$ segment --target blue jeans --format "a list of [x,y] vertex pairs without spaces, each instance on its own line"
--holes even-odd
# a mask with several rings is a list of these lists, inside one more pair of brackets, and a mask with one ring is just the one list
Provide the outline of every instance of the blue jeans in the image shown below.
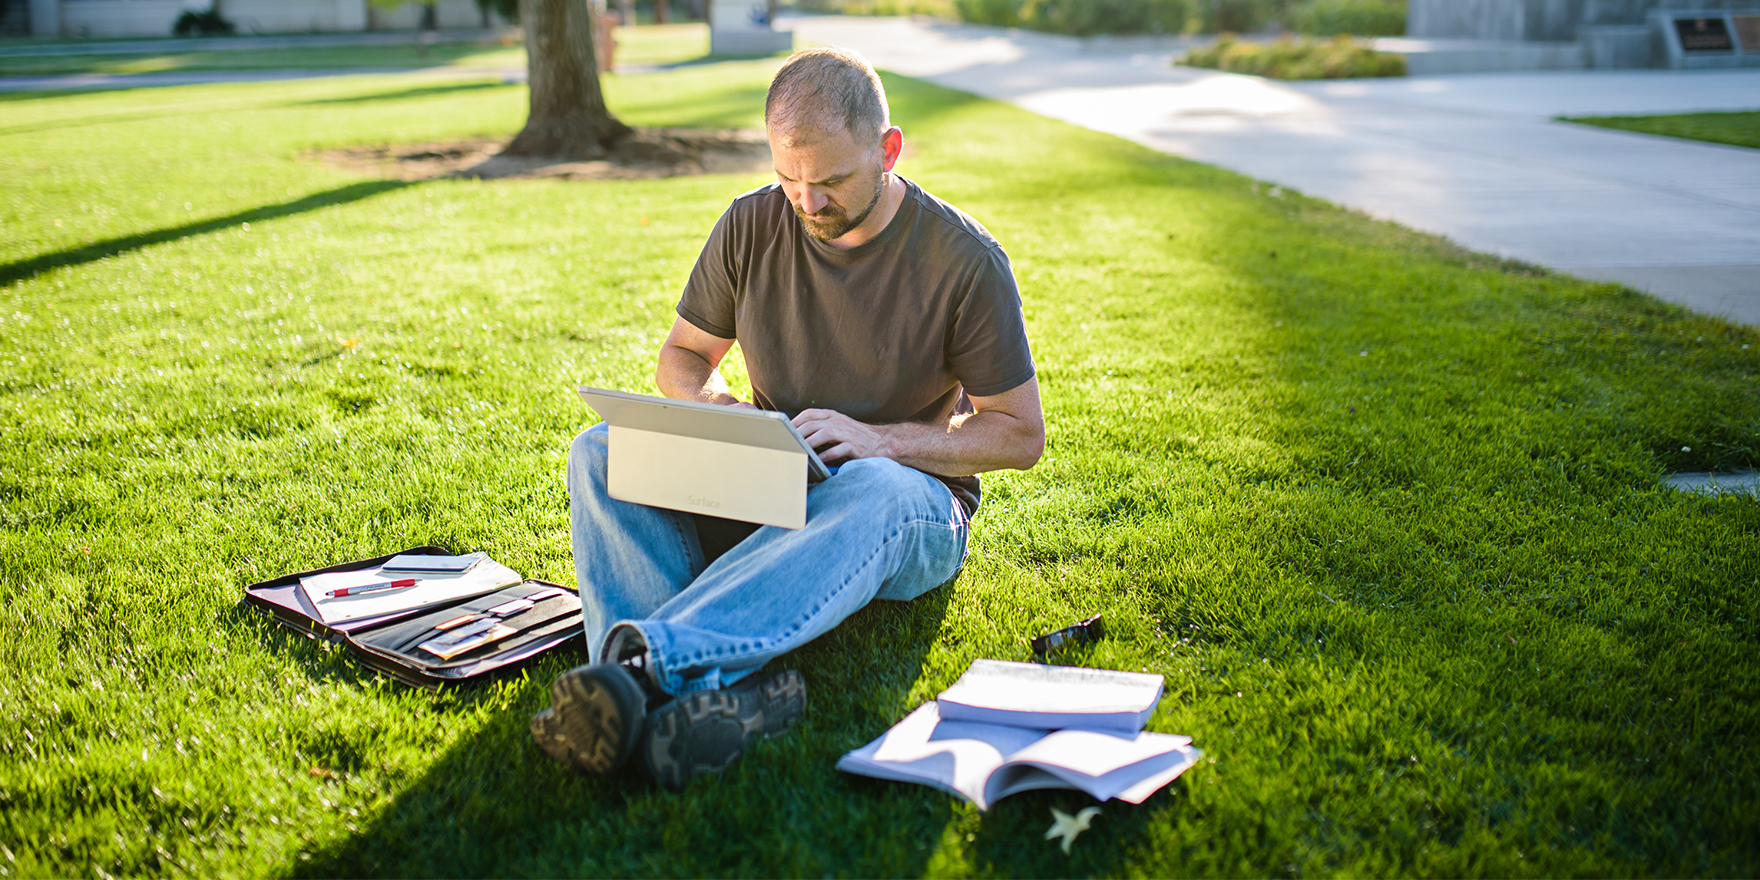
[[969,529],[965,511],[944,484],[924,473],[882,457],[847,461],[831,478],[808,488],[806,528],[795,530],[765,525],[708,565],[690,514],[610,499],[606,490],[607,427],[600,423],[577,436],[571,448],[567,472],[574,554],[588,646],[597,662],[612,661],[611,647],[637,633],[646,647],[646,666],[662,689],[674,695],[735,683],[776,657],[823,634],[875,598],[908,601],[953,578],[964,561]]

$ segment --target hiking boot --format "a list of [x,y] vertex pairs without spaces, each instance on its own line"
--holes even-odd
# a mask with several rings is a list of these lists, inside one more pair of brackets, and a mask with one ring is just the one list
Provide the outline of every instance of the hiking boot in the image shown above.
[[602,775],[616,771],[627,761],[641,739],[648,697],[634,673],[623,665],[609,663],[581,666],[559,675],[551,687],[553,706],[533,716],[529,725],[534,741],[550,757],[579,770]]
[[724,771],[754,740],[783,733],[797,721],[807,708],[804,680],[796,669],[771,673],[759,673],[729,688],[693,692],[676,698],[647,714],[647,731],[640,750],[642,763],[651,777],[668,788],[680,788],[696,776]]

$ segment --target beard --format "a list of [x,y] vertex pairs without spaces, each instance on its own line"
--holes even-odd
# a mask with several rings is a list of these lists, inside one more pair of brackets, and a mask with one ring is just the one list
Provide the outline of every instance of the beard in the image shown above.
[[792,206],[804,229],[808,234],[822,241],[832,241],[861,225],[870,215],[886,188],[886,171],[878,171],[875,175],[870,197],[864,207],[852,216],[842,208],[828,203],[814,216],[805,215],[796,204]]

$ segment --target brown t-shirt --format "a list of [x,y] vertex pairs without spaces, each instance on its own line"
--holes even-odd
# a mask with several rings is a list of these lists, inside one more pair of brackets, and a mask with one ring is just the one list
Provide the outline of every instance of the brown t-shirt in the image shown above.
[[[857,247],[840,251],[806,234],[779,185],[769,184],[738,197],[716,224],[690,276],[676,312],[705,333],[739,340],[758,407],[793,415],[806,408],[828,408],[870,424],[910,422],[943,425],[956,413],[972,411],[966,393],[984,397],[1011,390],[1035,376],[1016,282],[1003,248],[977,221],[905,179],[907,193],[897,214],[877,237]],[[979,504],[979,485],[976,477],[940,477],[971,514]]]

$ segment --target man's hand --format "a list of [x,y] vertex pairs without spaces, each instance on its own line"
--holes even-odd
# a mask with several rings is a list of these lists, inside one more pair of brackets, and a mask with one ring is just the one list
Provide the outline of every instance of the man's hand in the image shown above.
[[[992,396],[969,396],[976,412],[956,417],[946,425],[903,424],[869,425],[829,409],[804,409],[792,422],[826,463],[839,464],[858,458],[884,457],[926,472],[943,476],[965,476],[1003,468],[1028,469],[1038,461],[1045,447],[1045,432],[1037,379],[1031,379],[1015,388]],[[757,409],[733,396],[716,368],[736,341],[711,335],[679,317],[660,352],[655,381],[667,397]]]
[[815,449],[827,464],[839,464],[852,459],[881,457],[894,458],[884,431],[884,427],[864,424],[836,411],[824,409],[806,409],[796,415],[792,421],[809,445]]
[[1043,455],[1045,431],[1036,378],[1015,388],[997,395],[970,397],[977,412],[957,417],[945,426],[914,424],[868,425],[829,409],[802,410],[792,422],[827,463],[838,464],[855,458],[884,457],[929,473],[944,476],[965,476],[1003,468],[1028,469]]

